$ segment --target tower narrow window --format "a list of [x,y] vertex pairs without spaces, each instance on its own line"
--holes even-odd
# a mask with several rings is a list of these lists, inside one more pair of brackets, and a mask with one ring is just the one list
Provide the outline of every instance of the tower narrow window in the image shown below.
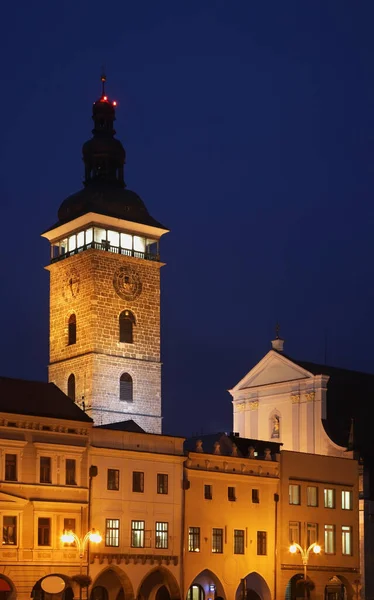
[[131,377],[128,373],[123,373],[120,378],[120,400],[122,401],[126,401],[130,402],[133,401],[133,381]]
[[72,401],[75,402],[76,393],[75,386],[75,375],[73,374],[71,374],[68,379],[67,390],[67,394]]
[[119,341],[123,343],[133,343],[133,325],[135,325],[135,318],[133,314],[128,310],[123,310],[119,317]]
[[73,314],[69,317],[68,326],[68,345],[72,345],[76,343],[76,316],[77,315]]

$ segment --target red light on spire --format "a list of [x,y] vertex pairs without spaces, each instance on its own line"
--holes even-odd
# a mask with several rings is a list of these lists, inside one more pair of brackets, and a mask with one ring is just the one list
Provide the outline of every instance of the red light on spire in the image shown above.
[[108,100],[107,96],[103,96],[103,100],[106,101]]
[[113,101],[113,106],[117,106],[117,102],[115,101]]

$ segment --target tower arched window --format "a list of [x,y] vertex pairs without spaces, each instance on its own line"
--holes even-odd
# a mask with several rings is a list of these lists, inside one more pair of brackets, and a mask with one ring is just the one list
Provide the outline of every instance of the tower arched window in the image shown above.
[[70,399],[75,403],[76,393],[75,374],[70,374],[69,378],[68,379],[67,390],[67,394]]
[[119,318],[119,341],[125,343],[133,343],[133,327],[135,324],[135,318],[132,312],[128,310],[121,311]]
[[121,401],[125,401],[132,402],[133,400],[133,381],[131,376],[127,373],[123,373],[120,378],[120,399]]
[[73,314],[69,317],[68,324],[68,345],[72,345],[76,343],[76,316],[77,315]]

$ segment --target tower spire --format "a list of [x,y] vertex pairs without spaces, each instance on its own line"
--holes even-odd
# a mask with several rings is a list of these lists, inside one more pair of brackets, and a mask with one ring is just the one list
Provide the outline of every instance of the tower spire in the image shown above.
[[105,88],[106,78],[105,69],[103,65],[102,67],[101,81],[102,83],[102,97],[106,96],[105,95]]

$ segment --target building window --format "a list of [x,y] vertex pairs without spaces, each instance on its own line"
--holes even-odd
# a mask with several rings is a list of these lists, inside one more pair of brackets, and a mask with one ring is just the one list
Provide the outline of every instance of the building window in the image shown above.
[[119,479],[120,471],[117,469],[108,469],[107,472],[107,489],[109,490],[113,490],[118,491],[119,489]]
[[50,546],[51,532],[51,523],[50,518],[38,518],[38,546]]
[[327,508],[335,508],[335,490],[333,489],[324,489],[324,507]]
[[252,503],[258,503],[260,502],[259,493],[259,489],[252,489]]
[[17,516],[3,516],[3,545],[17,545]]
[[75,384],[75,375],[73,374],[71,374],[68,379],[67,388],[67,394],[70,399],[74,402],[75,402],[76,395]]
[[205,600],[205,596],[203,588],[199,585],[195,584],[188,589],[187,596],[186,600]]
[[131,376],[127,373],[123,373],[120,378],[120,401],[125,401],[132,402],[133,400],[133,381]]
[[335,554],[335,526],[333,525],[325,525],[324,530],[324,550],[326,554]]
[[265,531],[257,531],[257,555],[266,555],[267,553],[267,532]]
[[133,314],[130,311],[126,310],[120,314],[119,319],[119,341],[122,343],[133,343],[133,325],[135,325],[135,319]]
[[[64,518],[64,532],[71,532],[75,533],[76,531],[76,523],[75,519],[71,518]],[[75,547],[76,545],[75,539],[73,542],[69,543],[63,543],[64,547]]]
[[212,533],[212,552],[215,553],[222,553],[223,551],[223,529],[221,528],[213,528]]
[[290,544],[296,543],[300,544],[300,526],[301,526],[300,522],[293,521],[289,521],[289,540]]
[[316,507],[318,506],[318,487],[314,486],[307,486],[307,506]]
[[119,519],[106,519],[105,536],[105,546],[118,547],[119,545],[119,539],[120,523]]
[[204,499],[212,500],[212,485],[210,484],[204,484]]
[[5,480],[8,481],[17,481],[17,455],[15,454],[5,454]]
[[162,474],[158,473],[157,476],[157,493],[160,494],[168,494],[168,475],[166,474]]
[[307,544],[308,548],[311,544],[319,542],[318,541],[318,524],[316,523],[307,523]]
[[189,552],[200,552],[200,527],[189,527],[188,540],[188,548]]
[[68,324],[68,345],[72,345],[76,343],[76,316],[77,315],[73,314],[69,317]]
[[289,487],[289,504],[296,505],[300,505],[300,485],[290,484]]
[[40,459],[40,483],[50,483],[52,482],[51,471],[51,458],[49,457],[41,456]]
[[168,547],[168,523],[166,522],[156,522],[155,535],[155,546],[156,548],[167,549]]
[[229,485],[228,490],[228,500],[231,501],[235,501],[236,499],[235,491],[235,487],[230,487]]
[[352,510],[352,491],[342,490],[341,495],[341,502],[342,506],[341,506],[343,510]]
[[349,526],[342,526],[342,554],[345,555],[352,555],[352,528]]
[[132,547],[140,548],[144,548],[145,536],[145,521],[132,521],[131,544]]
[[244,530],[240,530],[234,529],[234,554],[244,554]]
[[74,459],[66,459],[65,464],[65,481],[66,485],[77,485],[76,480],[76,460]]
[[134,492],[143,493],[144,491],[144,472],[133,472],[133,480],[132,491]]

